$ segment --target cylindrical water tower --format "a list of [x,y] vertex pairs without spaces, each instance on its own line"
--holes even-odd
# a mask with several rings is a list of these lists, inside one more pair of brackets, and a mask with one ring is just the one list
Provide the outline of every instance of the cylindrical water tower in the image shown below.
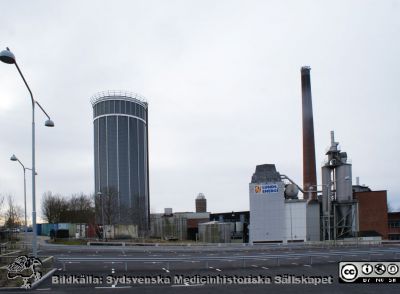
[[91,100],[93,107],[94,139],[95,194],[99,193],[111,195],[115,198],[116,207],[112,208],[111,224],[133,224],[138,226],[139,234],[143,235],[149,228],[149,184],[148,151],[148,105],[144,98],[136,94],[119,91],[106,91],[94,95]]

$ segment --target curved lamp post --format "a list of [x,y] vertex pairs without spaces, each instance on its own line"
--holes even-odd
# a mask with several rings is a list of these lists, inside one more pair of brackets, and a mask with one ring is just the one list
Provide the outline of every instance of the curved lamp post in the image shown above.
[[[25,243],[27,239],[27,216],[26,197],[26,170],[31,170],[32,172],[32,169],[24,166],[24,164],[13,154],[10,159],[12,161],[17,161],[21,165],[23,169],[24,181],[24,216],[25,234]],[[37,173],[36,174],[37,176]]]
[[105,240],[105,231],[104,216],[104,209],[103,204],[104,200],[103,197],[103,193],[99,191],[98,193],[97,191],[97,195],[98,195],[100,199],[101,197],[101,204],[102,216],[102,220],[103,236],[103,240]]
[[1,61],[7,64],[15,64],[15,65],[27,88],[30,94],[32,105],[32,225],[33,229],[32,250],[33,257],[37,257],[37,239],[36,216],[36,187],[35,174],[36,176],[35,167],[35,105],[38,105],[39,107],[48,118],[45,123],[45,126],[50,127],[54,127],[54,123],[50,117],[39,103],[33,98],[33,94],[22,73],[16,61],[15,55],[8,48],[0,52],[0,61]]

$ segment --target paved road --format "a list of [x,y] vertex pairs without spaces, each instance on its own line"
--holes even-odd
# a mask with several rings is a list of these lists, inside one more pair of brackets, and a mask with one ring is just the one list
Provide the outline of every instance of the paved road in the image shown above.
[[[198,293],[293,293],[299,291],[306,291],[310,293],[399,293],[400,285],[351,285],[338,283],[338,261],[369,261],[400,260],[400,249],[399,245],[322,248],[304,248],[300,246],[280,246],[276,247],[260,246],[242,246],[237,248],[225,247],[209,247],[205,248],[197,247],[112,247],[63,246],[47,245],[41,243],[39,254],[42,259],[49,256],[54,256],[54,266],[58,269],[53,276],[67,277],[84,275],[102,278],[102,283],[97,285],[93,284],[76,285],[58,284],[51,277],[44,282],[34,291],[62,293],[104,293],[115,292],[130,293],[134,291],[142,293],[158,293],[162,291],[166,293],[185,293],[189,292]],[[174,279],[183,275],[191,277],[223,276],[232,277],[269,277],[272,281],[268,284],[257,285],[251,284],[242,285],[236,284],[203,284],[196,282],[174,284]],[[333,284],[321,285],[289,284],[275,284],[275,278],[282,275],[307,276],[324,276],[333,279]],[[173,283],[161,284],[149,284],[125,283],[121,281],[112,288],[112,283],[107,283],[107,277],[125,277],[169,277]]]
[[[144,285],[117,283],[114,288],[111,284],[104,283],[97,285],[74,285],[70,286],[53,284],[51,279],[47,280],[38,287],[37,291],[56,293],[94,293],[130,293],[134,292],[145,293],[189,293],[230,293],[294,293],[304,291],[309,293],[397,293],[400,289],[399,285],[359,285],[339,284],[337,274],[337,264],[323,264],[311,266],[296,265],[292,265],[276,267],[271,267],[252,264],[246,269],[239,268],[221,269],[215,266],[211,266],[207,269],[191,270],[190,272],[183,270],[155,270],[120,271],[111,265],[109,268],[91,272],[92,275],[102,277],[106,282],[107,276],[118,277],[125,275],[133,277],[169,277],[173,281],[175,277],[180,277],[181,275],[193,277],[194,276],[204,277],[211,276],[246,277],[250,276],[255,277],[270,277],[272,280],[270,284],[254,285],[223,285],[191,283]],[[321,276],[332,277],[334,283],[325,285],[283,284],[275,283],[276,277],[285,275],[304,276]],[[55,276],[71,275],[81,273],[78,269],[71,271],[56,271]]]

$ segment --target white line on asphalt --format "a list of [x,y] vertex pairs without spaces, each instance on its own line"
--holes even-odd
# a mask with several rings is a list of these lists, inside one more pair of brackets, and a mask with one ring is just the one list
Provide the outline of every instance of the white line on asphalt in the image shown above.
[[263,269],[268,270],[270,268],[264,267],[262,267]]
[[165,262],[163,262],[142,262],[145,264],[161,264]]
[[213,267],[208,267],[211,269],[213,269]]
[[170,271],[164,268],[161,269],[168,273],[170,272]]
[[107,264],[109,263],[110,264],[120,264],[124,262],[116,262],[112,261],[114,262],[103,262]]
[[221,271],[221,270],[217,268],[216,271],[222,272]]
[[200,286],[204,286],[204,284],[184,284],[182,285],[171,285],[171,287],[193,287]]
[[132,286],[123,286],[115,287],[115,285],[112,285],[112,287],[95,287],[95,289],[112,289],[127,288],[132,288]]
[[35,290],[42,291],[47,291],[52,289],[50,288],[39,288]]
[[259,266],[255,265],[250,265],[253,267],[257,268]]
[[307,265],[303,265],[306,267],[311,267],[311,265],[305,264]]
[[20,252],[20,250],[16,250],[18,251],[14,251],[0,255],[3,256],[10,255],[11,254]]
[[292,265],[298,265],[298,263],[292,263]]
[[53,258],[53,256],[49,256],[51,257],[48,257],[43,260],[42,259],[42,263],[47,261]]

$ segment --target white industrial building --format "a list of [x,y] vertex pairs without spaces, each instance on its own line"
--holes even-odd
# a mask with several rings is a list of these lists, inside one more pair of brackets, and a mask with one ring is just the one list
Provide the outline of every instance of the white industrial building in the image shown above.
[[250,201],[250,226],[249,231],[251,243],[280,243],[295,242],[316,241],[320,239],[320,227],[319,206],[318,201],[298,199],[297,196],[298,190],[296,185],[292,184],[286,184],[282,179],[283,177],[276,170],[275,165],[271,164],[265,164],[263,165],[258,165],[249,185]]

